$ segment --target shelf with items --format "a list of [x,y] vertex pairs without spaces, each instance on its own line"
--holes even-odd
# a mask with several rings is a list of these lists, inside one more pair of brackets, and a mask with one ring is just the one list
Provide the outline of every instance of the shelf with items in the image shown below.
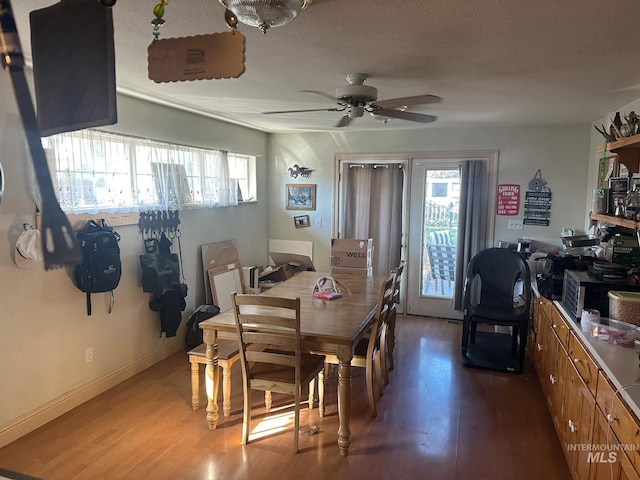
[[612,142],[610,142],[605,145],[598,147],[597,152],[602,153],[606,151],[617,154],[619,162],[625,165],[628,170],[635,173],[639,172],[640,162],[640,134],[635,135]]
[[590,219],[595,221],[606,222],[614,225],[633,230],[640,230],[640,222],[635,221],[630,219],[602,214],[599,214],[591,212],[590,215]]

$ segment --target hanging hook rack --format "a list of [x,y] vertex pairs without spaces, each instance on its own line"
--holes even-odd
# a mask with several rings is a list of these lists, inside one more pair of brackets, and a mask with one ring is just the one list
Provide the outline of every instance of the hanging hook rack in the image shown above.
[[178,227],[180,223],[179,214],[178,210],[171,211],[165,210],[153,211],[141,212],[138,223],[141,234],[148,236],[157,235],[163,232],[169,232],[174,233],[178,231]]

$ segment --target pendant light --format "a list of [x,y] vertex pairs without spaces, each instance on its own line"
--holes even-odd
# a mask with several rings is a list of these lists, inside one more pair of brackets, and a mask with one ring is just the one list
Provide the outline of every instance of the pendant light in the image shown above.
[[219,0],[224,6],[234,14],[241,23],[259,28],[265,33],[269,28],[281,26],[290,22],[305,8],[314,0]]

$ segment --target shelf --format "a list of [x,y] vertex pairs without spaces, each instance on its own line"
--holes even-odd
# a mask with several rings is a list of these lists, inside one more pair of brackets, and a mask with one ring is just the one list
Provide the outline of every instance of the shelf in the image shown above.
[[633,220],[620,217],[611,216],[602,214],[597,214],[592,212],[589,219],[598,221],[605,222],[615,225],[633,230],[640,230],[640,222],[633,221]]
[[[618,155],[618,160],[625,165],[630,172],[637,173],[639,172],[640,162],[640,134],[636,134],[636,135],[613,142],[607,143],[607,151],[614,153]],[[603,153],[605,149],[604,145],[597,148],[597,153]]]

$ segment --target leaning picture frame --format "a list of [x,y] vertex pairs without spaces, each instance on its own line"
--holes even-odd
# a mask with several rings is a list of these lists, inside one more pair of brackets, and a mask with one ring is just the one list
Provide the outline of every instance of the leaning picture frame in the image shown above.
[[629,188],[629,177],[610,177],[609,180],[609,188],[612,194],[626,194]]
[[298,228],[309,227],[310,225],[310,219],[309,215],[300,215],[298,216],[294,216],[293,218],[295,227]]
[[316,184],[285,184],[285,206],[286,210],[315,210],[316,206]]

